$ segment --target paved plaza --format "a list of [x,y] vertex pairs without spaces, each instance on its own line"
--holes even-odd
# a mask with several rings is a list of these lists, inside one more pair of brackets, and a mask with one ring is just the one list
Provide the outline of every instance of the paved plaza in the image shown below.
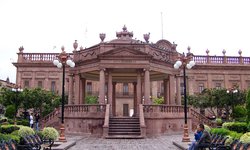
[[76,145],[72,146],[69,150],[181,150],[174,145],[173,146],[173,141],[181,141],[183,135],[179,134],[177,135],[164,135],[156,137],[147,138],[143,139],[106,139],[97,137],[89,136],[91,135],[79,136],[67,136],[67,141],[72,140],[76,141]]

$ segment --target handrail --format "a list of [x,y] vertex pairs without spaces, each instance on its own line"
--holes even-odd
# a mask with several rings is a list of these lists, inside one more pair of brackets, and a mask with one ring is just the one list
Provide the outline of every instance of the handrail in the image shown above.
[[104,138],[108,136],[109,122],[109,118],[110,108],[110,104],[106,104],[105,119],[104,118],[103,132],[103,136]]
[[105,118],[103,127],[109,127],[109,114],[110,108],[110,104],[106,104],[106,107]]
[[141,136],[144,137],[146,136],[146,126],[144,117],[143,106],[142,104],[139,104],[139,116],[140,126],[141,132]]
[[45,126],[45,124],[52,120],[54,120],[56,116],[58,119],[59,115],[58,117],[59,113],[59,108],[55,108],[52,112],[45,116],[41,119],[43,122],[43,126]]
[[213,127],[214,126],[217,124],[213,122],[207,118],[205,118],[207,117],[203,115],[194,110],[195,109],[190,108],[190,113],[191,111],[190,115],[191,113],[192,118],[194,118],[198,119],[200,123],[203,123]]

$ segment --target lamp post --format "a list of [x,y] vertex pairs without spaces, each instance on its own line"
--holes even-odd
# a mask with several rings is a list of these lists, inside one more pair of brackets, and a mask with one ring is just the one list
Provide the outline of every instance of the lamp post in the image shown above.
[[18,103],[19,105],[18,100],[18,93],[23,91],[24,90],[20,88],[22,87],[18,85],[16,85],[11,89],[14,93],[15,91],[15,101],[14,99],[15,103],[14,101],[15,105],[15,112],[14,121],[14,125],[16,125],[16,117],[18,110]]
[[59,141],[64,142],[66,142],[66,140],[64,132],[65,131],[64,124],[64,110],[65,94],[64,95],[65,87],[65,66],[67,65],[73,68],[75,65],[75,63],[71,60],[69,55],[64,51],[64,47],[62,46],[61,48],[62,52],[56,57],[58,58],[54,60],[53,63],[55,65],[59,68],[63,68],[62,85],[62,90],[61,111],[61,123],[60,132],[61,130],[60,134]]
[[[190,59],[192,59],[192,55],[186,55],[183,53],[184,54],[180,57],[179,58],[174,65],[174,68],[177,69],[182,68],[183,70],[183,74],[184,90],[184,124],[185,122],[184,127],[184,132],[182,140],[184,142],[188,142],[190,141],[188,128],[187,119],[187,103],[186,86],[186,66],[187,68],[187,69],[191,69],[195,64],[195,62]],[[190,49],[189,46],[188,49]]]
[[[231,102],[232,106],[232,115],[234,111],[234,94],[237,93],[238,93],[238,89],[235,87],[232,88],[228,89],[227,92],[228,94],[231,93],[231,98],[232,104]],[[228,120],[228,112],[226,115],[226,119]]]

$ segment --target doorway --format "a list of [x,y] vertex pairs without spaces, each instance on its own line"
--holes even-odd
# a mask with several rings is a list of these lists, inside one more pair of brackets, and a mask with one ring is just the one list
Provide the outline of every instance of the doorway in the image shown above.
[[129,116],[129,105],[127,104],[123,104],[123,116],[127,116],[125,117]]

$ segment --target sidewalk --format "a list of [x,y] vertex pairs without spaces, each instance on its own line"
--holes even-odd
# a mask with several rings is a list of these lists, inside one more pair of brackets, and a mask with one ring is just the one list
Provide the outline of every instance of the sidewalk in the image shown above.
[[96,137],[91,135],[84,135],[80,136],[74,135],[66,135],[67,142],[57,147],[54,147],[53,150],[67,150],[65,149],[72,150],[178,150],[187,149],[188,147],[188,143],[185,143],[181,142],[182,138],[182,134],[177,134],[175,135],[162,135],[160,136],[141,139],[105,139],[100,137]]

